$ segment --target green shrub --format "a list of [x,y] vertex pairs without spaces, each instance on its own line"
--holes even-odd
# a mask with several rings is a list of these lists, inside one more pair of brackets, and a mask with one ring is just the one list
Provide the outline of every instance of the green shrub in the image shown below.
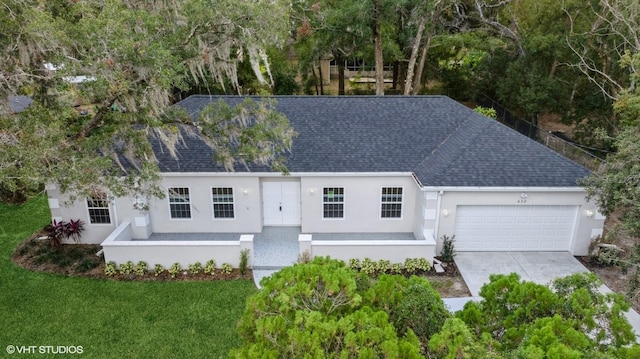
[[161,264],[155,264],[154,267],[154,274],[156,277],[160,275],[164,272],[165,269],[164,268]]
[[246,274],[248,267],[249,253],[249,249],[243,249],[242,251],[241,249],[240,257],[239,270],[242,275]]
[[450,263],[454,261],[455,252],[455,248],[454,243],[455,235],[450,238],[446,235],[443,235],[442,238],[443,246],[440,255],[441,262]]
[[132,261],[128,261],[125,263],[120,265],[119,270],[121,275],[128,275],[134,272],[134,264]]
[[415,274],[418,269],[418,260],[415,258],[407,258],[405,259],[404,268],[406,273],[409,274]]
[[427,343],[431,336],[439,332],[444,324],[445,320],[451,316],[440,297],[439,293],[434,289],[428,281],[423,278],[414,276],[409,279],[407,284],[403,285],[404,293],[396,305],[390,307],[390,319],[394,325],[398,330],[398,335],[404,335],[408,329],[412,329],[422,343]]
[[200,273],[202,270],[202,266],[200,262],[196,262],[192,264],[189,264],[188,266],[188,270],[192,275],[196,275]]
[[[397,330],[392,324],[386,311],[392,304],[386,291],[375,291],[370,297],[367,293],[375,281],[363,272],[354,272],[344,262],[316,256],[311,263],[286,267],[261,281],[263,289],[248,299],[245,311],[237,328],[244,345],[231,353],[230,357],[249,358],[265,357],[280,358],[300,358],[306,356],[316,358],[420,358],[420,342],[409,329],[405,335],[398,335]],[[395,285],[397,278],[391,278],[385,282],[392,287],[391,294],[402,293],[403,288]]]
[[402,273],[404,269],[401,263],[393,263],[391,266],[391,273],[394,274],[400,274]]
[[216,262],[213,258],[205,263],[204,269],[204,273],[206,274],[215,275],[216,263]]
[[173,264],[172,264],[170,268],[169,269],[169,273],[171,278],[175,278],[181,271],[181,265],[177,262]]
[[81,261],[77,264],[75,268],[76,272],[83,273],[95,268],[100,264],[98,260],[93,260],[89,258],[86,258]]
[[361,266],[360,261],[358,258],[351,258],[349,261],[349,265],[350,269],[357,271],[359,270]]
[[134,273],[139,276],[144,276],[146,273],[148,269],[148,265],[147,263],[143,261],[139,261],[134,268]]
[[391,268],[391,263],[389,260],[381,259],[376,262],[376,269],[378,273],[387,273]]
[[105,265],[105,269],[104,271],[107,276],[114,276],[116,273],[117,275],[117,266],[115,262],[111,261]]
[[474,111],[492,119],[497,119],[497,113],[495,109],[490,107],[476,106],[474,109]]
[[431,264],[426,258],[422,257],[421,258],[417,258],[417,266],[418,270],[425,272],[428,272],[431,268]]
[[374,262],[370,259],[369,258],[365,258],[362,262],[361,271],[369,275],[374,275],[376,272],[376,262]]
[[223,263],[221,267],[221,272],[225,274],[231,274],[233,268],[231,264],[227,263]]

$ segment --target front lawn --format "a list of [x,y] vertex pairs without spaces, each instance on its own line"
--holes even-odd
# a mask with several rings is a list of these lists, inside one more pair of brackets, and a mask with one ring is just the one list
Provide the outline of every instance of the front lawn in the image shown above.
[[[256,291],[252,281],[165,282],[130,282],[71,277],[27,271],[13,264],[10,258],[17,245],[49,221],[46,198],[40,197],[20,207],[0,204],[0,329],[0,357],[5,357],[7,346],[82,346],[83,356],[94,358],[205,358],[226,357],[229,350],[241,344],[235,328],[244,308],[245,299]],[[37,354],[38,358],[70,356]],[[30,357],[27,355],[13,354],[17,357]]]

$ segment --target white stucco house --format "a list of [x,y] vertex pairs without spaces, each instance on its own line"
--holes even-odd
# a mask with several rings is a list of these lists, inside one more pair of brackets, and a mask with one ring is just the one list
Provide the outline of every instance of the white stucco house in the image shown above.
[[[87,222],[82,242],[102,243],[106,261],[144,260],[165,265],[178,261],[184,264],[216,258],[218,262],[236,263],[239,251],[251,247],[251,238],[266,227],[287,226],[300,228],[299,251],[347,259],[353,257],[387,258],[398,261],[406,257],[432,257],[440,251],[442,235],[455,236],[456,251],[567,251],[575,255],[586,255],[592,239],[602,233],[605,218],[598,212],[595,204],[585,199],[585,191],[575,183],[589,174],[588,170],[527,137],[444,96],[392,97],[330,97],[276,96],[278,110],[287,116],[297,134],[287,161],[288,175],[257,167],[229,172],[213,161],[211,151],[198,137],[187,137],[184,146],[179,146],[177,160],[157,146],[166,199],[148,199],[148,211],[140,212],[133,209],[131,198],[116,198],[110,202],[96,197],[64,208],[64,197],[53,184],[47,187],[52,218],[66,220],[79,218]],[[241,101],[241,97],[192,96],[177,104],[194,117],[206,105],[221,98],[233,104]]]

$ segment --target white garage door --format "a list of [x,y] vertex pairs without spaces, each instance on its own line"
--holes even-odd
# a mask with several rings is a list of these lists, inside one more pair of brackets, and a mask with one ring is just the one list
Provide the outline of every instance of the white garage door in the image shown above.
[[524,205],[522,206],[458,206],[456,212],[455,237],[455,249],[459,251],[569,251],[577,215],[577,206],[538,206]]

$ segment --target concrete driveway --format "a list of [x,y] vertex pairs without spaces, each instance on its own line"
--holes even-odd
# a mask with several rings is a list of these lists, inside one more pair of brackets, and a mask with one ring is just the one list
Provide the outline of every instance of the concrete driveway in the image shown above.
[[568,252],[458,252],[454,258],[458,268],[473,297],[478,297],[481,287],[489,281],[489,274],[504,274],[517,273],[524,280],[546,285],[551,283],[554,279],[581,272],[588,272],[588,270]]
[[[546,285],[551,283],[554,279],[581,272],[589,272],[586,268],[568,252],[458,252],[454,258],[459,271],[472,294],[473,298],[459,298],[443,299],[452,312],[462,309],[465,303],[470,300],[480,300],[479,293],[482,286],[489,281],[489,274],[508,274],[515,272],[524,280]],[[640,315],[631,308],[625,315],[632,326],[640,343]],[[603,285],[598,290],[603,293],[610,292],[610,289]]]

